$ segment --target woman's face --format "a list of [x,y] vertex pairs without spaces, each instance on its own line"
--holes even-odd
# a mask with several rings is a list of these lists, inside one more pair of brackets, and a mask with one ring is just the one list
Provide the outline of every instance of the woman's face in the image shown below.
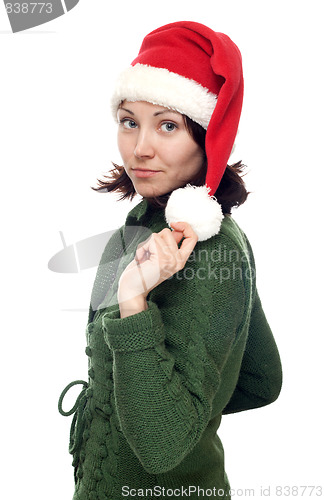
[[153,197],[165,194],[187,184],[201,169],[203,162],[203,151],[187,131],[182,114],[161,106],[142,101],[132,102],[124,100],[118,111],[118,145],[125,170],[132,182],[137,193],[144,197]]

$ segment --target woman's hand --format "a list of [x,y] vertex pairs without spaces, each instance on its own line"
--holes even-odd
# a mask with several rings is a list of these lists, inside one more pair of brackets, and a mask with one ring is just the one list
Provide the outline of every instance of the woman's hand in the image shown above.
[[[184,222],[171,223],[173,231],[166,228],[158,233],[153,233],[150,238],[138,246],[134,259],[126,268],[122,274],[119,281],[118,295],[121,317],[125,317],[129,315],[138,313],[147,308],[146,298],[149,292],[161,283],[169,278],[184,267],[199,238],[188,223]],[[183,238],[184,239],[179,249],[178,245]]]

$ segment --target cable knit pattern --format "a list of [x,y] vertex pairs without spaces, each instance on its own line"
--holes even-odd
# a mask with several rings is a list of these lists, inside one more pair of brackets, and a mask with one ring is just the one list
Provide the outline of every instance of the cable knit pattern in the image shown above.
[[[221,491],[212,498],[229,498],[229,485],[224,468],[224,451],[217,432],[223,414],[262,406],[275,400],[281,388],[281,368],[279,355],[256,290],[253,255],[247,238],[230,216],[224,218],[219,234],[203,242],[198,242],[184,269],[152,290],[148,297],[148,309],[138,314],[121,319],[116,296],[119,277],[133,256],[138,244],[152,233],[167,227],[162,211],[157,211],[143,201],[129,213],[125,224],[109,241],[101,260],[92,293],[87,330],[88,382],[76,381],[84,386],[71,412],[62,411],[62,400],[71,383],[60,397],[60,412],[66,416],[75,412],[71,428],[70,452],[74,455],[75,481],[74,500],[123,500],[123,488],[132,488],[134,498],[154,498],[154,487],[175,492],[167,498],[179,498],[179,494],[192,486]],[[198,492],[191,490],[190,498],[199,499]]]

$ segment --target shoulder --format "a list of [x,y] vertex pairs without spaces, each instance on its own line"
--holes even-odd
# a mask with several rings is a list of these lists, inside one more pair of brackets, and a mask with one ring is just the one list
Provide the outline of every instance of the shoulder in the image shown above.
[[246,235],[234,219],[230,216],[225,216],[223,220],[219,234],[221,240],[226,241],[229,246],[234,247],[241,251],[243,253],[250,253],[250,245]]
[[217,259],[218,262],[227,262],[231,260],[249,261],[254,266],[254,261],[251,246],[246,235],[231,216],[225,216],[218,234],[207,240],[202,242],[198,242],[195,250],[209,256],[209,258],[214,255]]
[[218,301],[231,307],[235,304],[242,304],[242,310],[248,310],[251,298],[256,285],[254,260],[251,248],[246,235],[232,218],[226,216],[223,221],[221,228],[218,234],[208,240],[202,242],[198,242],[192,254],[189,258],[189,266],[193,269],[183,270],[189,275],[196,277],[195,286],[201,294],[205,288],[211,291]]

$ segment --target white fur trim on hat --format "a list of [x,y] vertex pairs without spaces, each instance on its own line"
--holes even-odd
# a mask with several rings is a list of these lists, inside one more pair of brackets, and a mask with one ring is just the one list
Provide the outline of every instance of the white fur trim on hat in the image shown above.
[[112,109],[114,117],[116,117],[118,107],[124,99],[131,101],[145,101],[172,109],[186,115],[206,129],[216,105],[217,99],[216,95],[195,81],[184,77],[176,73],[171,72],[164,68],[158,68],[137,63],[137,64],[128,68],[121,73],[116,83],[112,99]]
[[197,186],[186,185],[188,186],[174,190],[169,198],[165,211],[165,217],[168,224],[175,222],[188,222],[197,235],[199,241],[204,241],[215,235],[219,232],[223,218],[221,206],[214,197],[209,196],[206,185],[197,187]]

